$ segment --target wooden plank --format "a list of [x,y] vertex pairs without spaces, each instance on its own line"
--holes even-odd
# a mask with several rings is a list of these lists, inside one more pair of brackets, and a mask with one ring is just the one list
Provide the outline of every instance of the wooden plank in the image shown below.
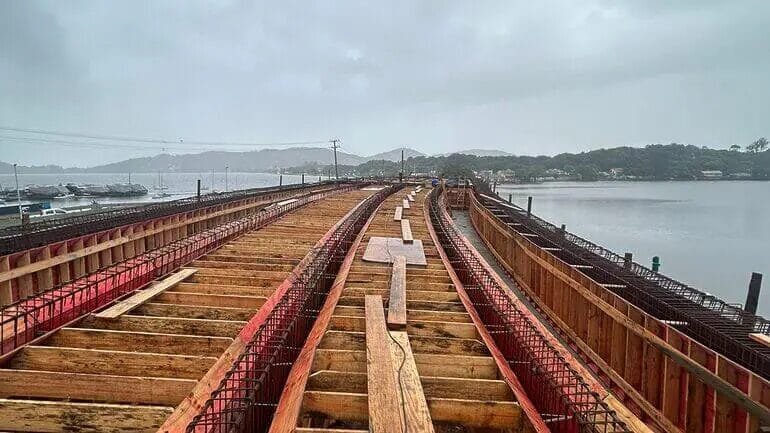
[[128,298],[118,302],[112,306],[104,310],[94,314],[95,317],[114,319],[128,312],[149,301],[153,298],[197,272],[197,269],[185,268],[160,281],[151,283],[147,288],[139,292]]
[[168,334],[148,333],[72,328],[62,328],[43,341],[43,345],[82,348],[88,348],[110,350],[118,350],[136,352],[208,356],[220,356],[232,342],[233,338],[219,337],[210,337]]
[[414,242],[414,239],[412,233],[410,222],[408,219],[401,219],[401,236],[404,243],[410,244]]
[[396,377],[402,391],[399,395],[399,403],[403,407],[402,411],[404,418],[405,430],[409,432],[421,432],[432,433],[434,429],[427,403],[407,334],[401,331],[391,332],[390,347],[393,364],[399,372]]
[[766,346],[770,346],[770,336],[764,334],[756,333],[749,333],[749,338],[757,342]]
[[[448,398],[478,400],[497,400],[501,401],[512,400],[514,396],[505,381],[500,380],[423,376],[419,377],[425,398]],[[308,390],[319,391],[329,391],[359,393],[367,393],[367,378],[366,373],[359,372],[328,370],[319,370],[310,375],[307,386]],[[398,367],[403,357],[400,349],[394,350],[396,366]]]
[[154,353],[143,353],[87,349],[35,346],[27,346],[11,359],[7,366],[16,369],[55,371],[60,372],[85,373],[130,376],[157,377],[192,379],[197,380],[215,363],[216,357],[210,357],[177,355]]
[[196,380],[149,377],[119,376],[113,375],[53,372],[48,371],[0,369],[0,398],[22,397],[27,398],[66,399],[94,401],[110,403],[137,403],[155,405],[176,406],[196,384]]
[[413,195],[409,194],[406,196],[408,201],[410,202],[414,202],[415,201]]
[[403,256],[396,256],[393,260],[388,307],[387,324],[389,329],[396,330],[403,330],[407,324],[406,297],[406,258]]
[[172,412],[172,407],[156,406],[142,406],[42,401],[29,401],[0,399],[0,429],[7,431],[64,432],[83,432],[87,431],[112,432],[143,432],[154,433],[158,427]]
[[382,297],[375,295],[365,296],[367,370],[367,379],[369,418],[369,431],[382,432],[402,433],[403,429],[403,417],[402,410],[399,404],[399,388],[393,363],[382,303]]
[[158,332],[166,334],[175,334],[205,336],[234,337],[246,323],[245,321],[234,321],[164,317],[144,316],[124,315],[116,319],[102,319],[91,315],[84,320],[80,326],[92,328],[139,332]]
[[403,199],[402,204],[402,208],[405,209],[410,209],[410,204],[408,200],[407,199]]
[[[521,427],[521,408],[516,402],[509,402],[436,398],[429,398],[427,402],[433,421],[451,423],[469,427],[500,429],[504,429],[508,431],[518,431]],[[319,391],[307,391],[304,396],[303,407],[306,412],[313,412],[325,415],[333,419],[365,422],[370,403],[367,402],[367,395],[360,393],[327,392]],[[370,419],[370,431],[377,431],[372,428]]]
[[[449,377],[475,379],[497,379],[498,371],[494,359],[490,357],[478,356],[452,355],[424,354],[414,353],[418,372],[423,376]],[[333,370],[357,372],[366,372],[366,354],[364,350],[328,349],[318,349],[315,354],[312,367],[313,371],[322,370]]]
[[394,217],[394,221],[401,221],[403,213],[403,207],[401,206],[397,206],[395,210]]

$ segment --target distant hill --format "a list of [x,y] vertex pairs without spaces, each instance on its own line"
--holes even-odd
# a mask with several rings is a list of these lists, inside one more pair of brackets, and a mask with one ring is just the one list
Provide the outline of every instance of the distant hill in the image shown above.
[[[302,164],[331,164],[333,160],[332,150],[325,148],[292,148],[288,149],[268,149],[257,151],[240,152],[214,151],[195,154],[185,154],[179,155],[163,154],[152,157],[136,158],[115,163],[86,168],[85,172],[153,172],[157,171],[170,172],[203,172],[228,166],[231,171],[254,172],[271,172],[279,169]],[[340,164],[356,165],[365,162],[365,158],[358,156],[338,151],[338,160]]]
[[[401,158],[401,154],[402,148],[393,149],[393,150],[376,154],[365,158],[366,161],[380,160],[384,160],[394,162],[400,162]],[[426,154],[410,148],[404,148],[404,158],[407,159],[411,157],[426,156]]]
[[464,150],[436,155],[437,156],[448,156],[452,154],[457,154],[472,155],[482,157],[493,156],[491,157],[506,156],[511,156],[514,154],[507,152],[498,150],[478,149],[467,149],[469,150]]
[[[18,167],[25,173],[85,172],[89,173],[162,172],[206,172],[214,168],[221,169],[227,165],[231,171],[252,172],[272,172],[280,169],[308,165],[333,165],[333,152],[330,148],[298,147],[285,149],[267,149],[247,152],[215,151],[193,154],[162,154],[151,157],[134,158],[118,162],[86,168],[63,168],[56,165],[28,167]],[[354,166],[373,160],[401,161],[401,148],[365,157],[339,151],[337,151],[338,164]],[[420,152],[406,147],[404,154],[406,158],[425,155]],[[13,173],[13,166],[0,161],[0,173]]]

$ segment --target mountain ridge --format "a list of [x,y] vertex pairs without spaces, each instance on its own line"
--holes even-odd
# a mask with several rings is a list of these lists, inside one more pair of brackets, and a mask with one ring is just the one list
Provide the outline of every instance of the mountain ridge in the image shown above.
[[[215,167],[219,169],[226,166],[232,171],[255,172],[272,172],[291,167],[312,164],[332,164],[334,159],[333,152],[330,148],[308,147],[293,147],[286,149],[267,149],[237,152],[229,151],[210,151],[199,153],[171,154],[165,153],[149,157],[132,158],[112,163],[82,168],[76,167],[66,168],[56,165],[34,166],[18,166],[19,170],[28,173],[55,173],[59,172],[76,173],[169,172],[206,172]],[[393,162],[400,161],[402,147],[366,157],[337,150],[337,160],[340,165],[357,165],[373,160],[387,160]],[[404,148],[405,158],[426,155],[416,150]],[[0,161],[0,172],[13,173],[13,165]]]

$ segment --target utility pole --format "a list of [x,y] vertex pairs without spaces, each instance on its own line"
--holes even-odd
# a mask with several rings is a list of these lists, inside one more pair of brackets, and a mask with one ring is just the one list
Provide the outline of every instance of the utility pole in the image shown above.
[[23,224],[23,214],[20,196],[20,192],[19,187],[17,171],[17,165],[15,162],[13,165],[17,196],[17,200],[20,220],[20,224]]
[[337,181],[339,180],[338,171],[337,154],[338,144],[341,140],[335,138],[329,141],[332,143],[332,147],[334,151],[334,160],[335,178]]
[[399,175],[399,182],[401,183],[403,182],[404,168],[404,148],[402,148],[401,151],[401,169]]

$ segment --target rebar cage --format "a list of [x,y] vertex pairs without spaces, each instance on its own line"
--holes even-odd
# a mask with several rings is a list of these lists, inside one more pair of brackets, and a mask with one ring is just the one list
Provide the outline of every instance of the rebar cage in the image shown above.
[[326,242],[311,251],[306,266],[295,271],[291,285],[258,329],[250,341],[200,411],[187,427],[186,432],[227,433],[243,432],[248,433],[268,431],[288,375],[324,303],[338,271],[350,246],[372,213],[387,196],[400,189],[403,185],[393,185],[376,193],[368,198],[359,206],[336,228]]
[[628,428],[607,405],[597,393],[591,389],[578,373],[512,300],[511,295],[497,281],[480,261],[458,232],[444,209],[443,185],[431,191],[429,198],[429,209],[431,221],[440,243],[486,329],[493,338],[532,401],[551,430],[555,432],[629,432]]

